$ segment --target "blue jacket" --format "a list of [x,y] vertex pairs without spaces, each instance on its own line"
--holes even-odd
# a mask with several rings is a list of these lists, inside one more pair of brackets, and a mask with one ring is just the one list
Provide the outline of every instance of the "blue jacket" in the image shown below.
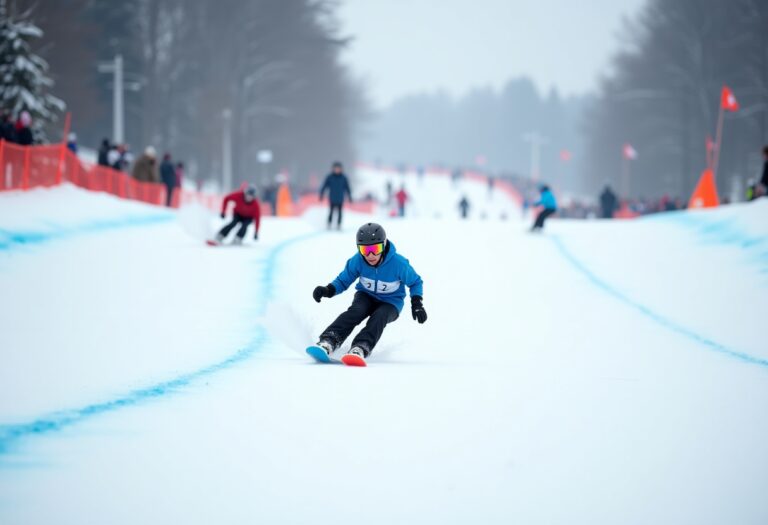
[[395,245],[388,240],[388,246],[379,265],[371,266],[366,262],[361,254],[357,253],[347,261],[345,268],[332,283],[338,295],[346,289],[359,277],[356,289],[364,292],[381,301],[391,304],[401,311],[403,307],[405,295],[405,286],[408,286],[411,296],[423,296],[423,286],[422,279],[411,266],[408,260],[396,252]]
[[326,189],[329,191],[330,204],[339,205],[343,204],[345,194],[349,196],[349,200],[352,201],[351,193],[347,177],[342,173],[337,175],[333,173],[328,174],[320,191],[320,198],[322,199]]
[[542,192],[539,200],[534,205],[542,205],[545,209],[549,209],[556,210],[557,206],[555,198],[551,191],[547,190]]

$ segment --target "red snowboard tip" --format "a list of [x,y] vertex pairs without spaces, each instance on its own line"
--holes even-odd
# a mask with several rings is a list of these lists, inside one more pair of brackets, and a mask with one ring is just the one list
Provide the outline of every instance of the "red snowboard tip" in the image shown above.
[[214,240],[206,240],[206,244],[210,246],[218,246],[219,243]]
[[347,354],[342,357],[341,360],[345,365],[351,366],[366,367],[366,362],[362,357],[352,354]]

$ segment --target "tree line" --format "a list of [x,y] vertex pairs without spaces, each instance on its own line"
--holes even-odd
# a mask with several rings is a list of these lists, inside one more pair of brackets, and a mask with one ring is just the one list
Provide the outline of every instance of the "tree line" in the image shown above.
[[531,144],[526,139],[527,134],[534,133],[540,137],[540,175],[542,179],[572,188],[576,185],[576,165],[582,156],[583,142],[580,132],[580,116],[589,101],[589,96],[562,96],[554,88],[544,95],[528,77],[511,79],[501,90],[478,88],[456,99],[444,93],[425,93],[400,98],[375,117],[361,138],[360,148],[365,158],[391,164],[430,165],[483,169],[526,176],[531,172]]
[[274,159],[269,175],[286,168],[301,182],[310,172],[327,170],[333,159],[354,159],[354,126],[359,115],[365,111],[365,103],[358,86],[337,58],[349,40],[341,35],[334,13],[335,3],[321,0],[127,0],[7,0],[16,12],[28,11],[45,34],[37,44],[37,52],[48,61],[56,95],[66,102],[81,144],[98,145],[102,138],[112,135],[112,76],[98,71],[97,66],[122,54],[125,66],[126,141],[136,153],[149,144],[187,160],[188,174],[202,178],[216,177],[222,172],[222,129],[228,122],[232,129],[234,181],[259,178],[258,150],[271,149]]
[[725,114],[718,178],[720,193],[727,194],[732,187],[741,188],[746,180],[760,174],[762,146],[768,142],[768,3],[763,0],[649,0],[637,18],[626,22],[622,47],[612,61],[610,73],[602,80],[599,94],[585,114],[584,129],[588,139],[585,179],[593,190],[607,182],[621,188],[621,150],[624,143],[630,143],[639,154],[632,164],[630,189],[633,196],[650,196],[662,194],[689,196],[706,164],[706,136],[715,138],[721,89],[725,85],[732,89],[740,105],[739,111]]

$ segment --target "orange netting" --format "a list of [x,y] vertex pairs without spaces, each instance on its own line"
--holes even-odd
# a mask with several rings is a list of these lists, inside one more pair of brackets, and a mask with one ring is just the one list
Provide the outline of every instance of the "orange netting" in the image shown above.
[[[108,193],[121,198],[139,201],[155,205],[164,205],[166,201],[166,186],[160,183],[142,182],[136,181],[130,174],[108,167],[86,163],[79,158],[63,144],[23,146],[0,140],[0,191],[17,190],[25,190],[37,187],[48,187],[67,182],[88,190]],[[220,196],[176,188],[171,202],[173,207],[195,202],[217,211],[221,201]]]

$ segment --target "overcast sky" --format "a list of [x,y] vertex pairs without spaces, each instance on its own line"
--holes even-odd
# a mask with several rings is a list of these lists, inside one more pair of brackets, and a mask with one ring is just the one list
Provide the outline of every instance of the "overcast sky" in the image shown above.
[[598,76],[606,72],[610,56],[621,44],[622,18],[634,16],[646,0],[591,0],[584,2],[572,0],[341,0],[338,13],[344,34],[354,37],[351,47],[344,55],[344,60],[366,83],[367,91],[374,105],[381,110],[401,95],[441,89],[455,95],[461,95],[473,87],[491,85],[498,88],[511,78],[525,75],[531,77],[540,89],[548,90],[552,86],[558,87],[562,94],[583,93],[596,88]]

